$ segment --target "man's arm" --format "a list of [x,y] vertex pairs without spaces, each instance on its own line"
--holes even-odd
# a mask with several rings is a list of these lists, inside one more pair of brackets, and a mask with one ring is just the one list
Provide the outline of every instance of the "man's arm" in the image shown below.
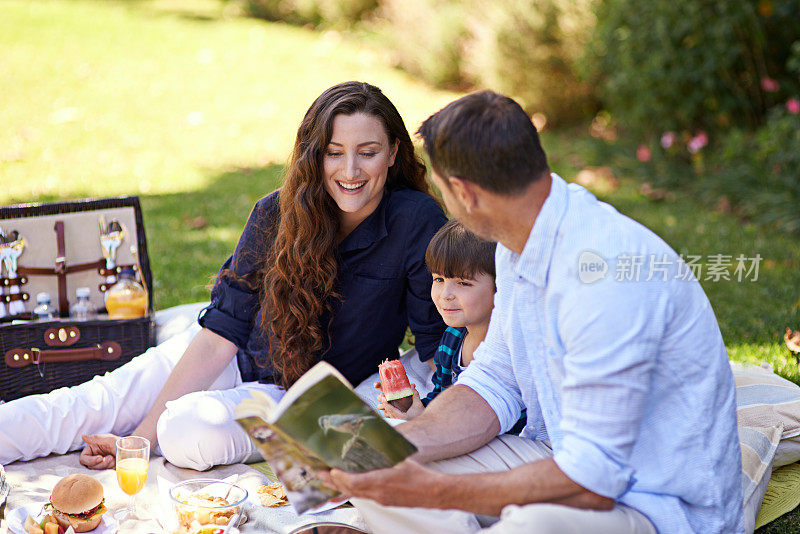
[[412,457],[415,461],[425,462],[447,458],[470,452],[487,443],[498,434],[500,427],[497,417],[488,403],[474,391],[466,386],[454,385],[437,396],[420,416],[398,426],[397,429],[418,448],[418,452]]
[[[351,496],[371,499],[386,505],[465,510],[470,512],[497,516],[507,504],[525,504],[537,502],[550,502],[582,508],[605,510],[612,508],[615,501],[590,492],[567,477],[552,460],[540,460],[505,472],[458,475],[443,474],[424,467],[413,461],[406,461],[390,469],[377,470],[361,474],[353,474],[338,470],[330,471],[330,481],[344,493]],[[487,443],[496,436],[500,428],[497,417],[491,407],[474,390],[462,385],[456,385],[447,389],[432,402],[421,416],[397,427],[420,451],[411,458],[417,461],[429,461],[451,457],[470,452]]]
[[327,483],[331,483],[346,495],[370,499],[384,505],[444,509],[457,509],[479,514],[499,516],[504,506],[511,504],[552,503],[586,509],[611,510],[615,501],[587,490],[570,479],[561,471],[551,458],[526,464],[507,471],[488,473],[455,475],[439,473],[410,460],[405,461],[390,469],[377,470],[359,474],[350,473],[336,469],[330,472]]

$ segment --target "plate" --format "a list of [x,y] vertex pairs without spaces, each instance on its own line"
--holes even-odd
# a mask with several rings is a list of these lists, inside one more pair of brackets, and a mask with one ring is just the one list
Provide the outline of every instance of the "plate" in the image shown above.
[[[24,527],[25,519],[29,516],[33,517],[38,523],[46,514],[41,513],[44,503],[32,503],[25,506],[16,508],[11,511],[6,513],[6,519],[10,532],[17,534],[26,534]],[[103,515],[100,523],[97,528],[91,531],[94,534],[112,534],[117,532],[117,522],[108,512]]]

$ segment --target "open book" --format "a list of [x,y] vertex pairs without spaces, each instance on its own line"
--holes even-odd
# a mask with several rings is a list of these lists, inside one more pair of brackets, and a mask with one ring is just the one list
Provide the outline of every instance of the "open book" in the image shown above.
[[247,432],[265,459],[286,488],[289,501],[298,513],[314,508],[339,495],[338,491],[325,485],[316,475],[317,471],[337,468],[352,472],[361,472],[394,466],[415,452],[416,448],[357,396],[348,382],[334,367],[325,362],[320,362],[302,376],[286,393],[278,404],[266,394],[256,391],[252,393],[252,398],[243,400],[236,409],[236,420]]

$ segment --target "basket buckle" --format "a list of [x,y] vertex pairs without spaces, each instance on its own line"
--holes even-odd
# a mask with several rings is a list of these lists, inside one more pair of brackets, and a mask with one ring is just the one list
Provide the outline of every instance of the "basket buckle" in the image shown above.
[[36,365],[39,365],[40,361],[40,357],[41,351],[39,348],[31,348],[32,358],[32,363]]

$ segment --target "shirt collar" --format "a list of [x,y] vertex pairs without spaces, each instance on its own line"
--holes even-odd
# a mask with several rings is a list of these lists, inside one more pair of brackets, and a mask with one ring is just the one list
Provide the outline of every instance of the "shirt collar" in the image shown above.
[[551,185],[549,193],[535,221],[521,255],[511,254],[515,261],[515,274],[524,278],[536,285],[542,287],[546,285],[556,237],[567,207],[567,183],[555,173],[551,173]]
[[386,224],[388,199],[391,193],[389,189],[385,189],[380,203],[377,208],[354,229],[345,238],[339,245],[338,249],[340,253],[363,249],[367,248],[388,235]]

